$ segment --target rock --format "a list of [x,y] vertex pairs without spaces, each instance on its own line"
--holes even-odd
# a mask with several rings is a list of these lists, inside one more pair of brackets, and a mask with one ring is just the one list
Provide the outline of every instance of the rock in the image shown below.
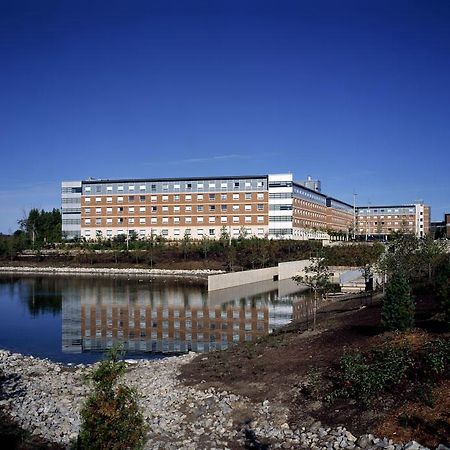
[[356,445],[362,448],[363,449],[367,448],[372,442],[372,441],[368,436],[364,435],[362,436],[360,436],[356,441]]

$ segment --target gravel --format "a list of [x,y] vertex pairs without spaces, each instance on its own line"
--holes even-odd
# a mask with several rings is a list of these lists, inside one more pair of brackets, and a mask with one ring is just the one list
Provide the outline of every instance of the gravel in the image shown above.
[[[317,422],[299,428],[291,429],[288,423],[288,410],[267,400],[259,404],[252,403],[247,399],[229,392],[209,388],[204,390],[186,386],[178,379],[180,367],[193,359],[197,355],[192,352],[186,355],[157,360],[129,360],[125,381],[137,388],[143,413],[149,430],[146,449],[191,449],[266,448],[319,449],[422,450],[426,448],[413,441],[403,444],[369,435],[355,436],[344,427],[328,428]],[[79,413],[82,403],[88,392],[85,377],[94,367],[85,365],[67,366],[49,361],[0,350],[0,369],[5,377],[0,398],[0,406],[25,429],[50,441],[69,446],[71,441],[76,439],[80,425]]]

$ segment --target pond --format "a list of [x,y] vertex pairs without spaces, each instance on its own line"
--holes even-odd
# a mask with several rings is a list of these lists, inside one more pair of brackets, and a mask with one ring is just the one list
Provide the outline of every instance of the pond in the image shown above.
[[311,294],[290,280],[258,283],[208,293],[206,282],[195,280],[176,280],[165,278],[144,278],[71,276],[13,275],[1,274],[0,279],[0,348],[66,363],[89,363],[100,359],[106,349],[119,342],[126,348],[128,357],[158,358],[170,354],[178,354],[190,351],[203,352],[215,349],[224,349],[236,342],[252,341],[290,322],[293,317],[299,318],[311,312]]

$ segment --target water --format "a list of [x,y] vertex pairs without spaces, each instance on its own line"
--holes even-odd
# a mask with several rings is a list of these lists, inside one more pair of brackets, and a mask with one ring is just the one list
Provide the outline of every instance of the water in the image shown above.
[[118,341],[124,344],[129,357],[157,358],[169,354],[183,353],[191,350],[199,352],[226,348],[235,342],[250,341],[290,322],[294,316],[299,317],[310,312],[310,293],[301,292],[298,286],[291,281],[257,283],[208,293],[206,283],[201,281],[179,281],[157,278],[134,279],[102,277],[70,276],[38,276],[0,275],[0,348],[66,363],[90,363],[101,358],[105,350]]

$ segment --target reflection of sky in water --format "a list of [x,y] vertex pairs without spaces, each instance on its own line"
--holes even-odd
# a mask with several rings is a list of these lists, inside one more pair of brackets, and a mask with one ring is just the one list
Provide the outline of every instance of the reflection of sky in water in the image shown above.
[[293,314],[293,304],[305,301],[305,293],[299,293],[299,287],[290,280],[279,282],[270,281],[207,293],[206,283],[157,279],[143,279],[76,277],[10,276],[2,275],[0,279],[0,347],[23,353],[65,362],[88,362],[98,359],[103,351],[115,342],[125,342],[130,354],[155,358],[157,353],[174,353],[190,351],[203,351],[226,348],[234,342],[251,341],[291,321]]

